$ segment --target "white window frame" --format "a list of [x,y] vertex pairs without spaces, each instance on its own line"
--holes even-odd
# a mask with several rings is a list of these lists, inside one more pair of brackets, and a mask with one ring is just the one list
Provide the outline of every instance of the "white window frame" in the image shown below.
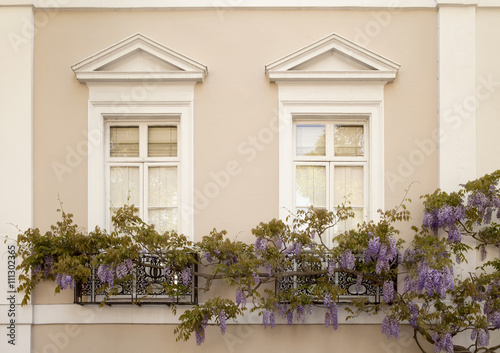
[[[135,119],[133,117],[125,118],[112,118],[105,119],[105,143],[106,149],[105,153],[106,163],[105,177],[106,199],[106,229],[111,230],[111,214],[110,210],[112,206],[118,207],[122,205],[111,205],[110,185],[111,181],[110,176],[111,167],[139,167],[139,204],[134,205],[139,209],[139,215],[145,222],[149,223],[149,201],[148,197],[149,193],[148,179],[149,167],[176,167],[177,173],[177,194],[177,223],[175,231],[179,229],[179,223],[181,219],[180,207],[182,200],[179,191],[181,189],[182,179],[179,172],[181,163],[180,156],[181,152],[181,144],[179,140],[179,118],[175,116],[166,116],[153,119],[145,119],[143,116]],[[110,157],[110,131],[112,126],[137,126],[139,129],[139,157]],[[177,129],[177,155],[174,157],[148,157],[148,128],[152,126],[175,126]],[[174,208],[172,207],[161,207],[164,208]]]
[[[383,109],[382,101],[374,101],[368,102],[364,101],[350,102],[328,101],[282,100],[280,104],[279,147],[279,192],[280,218],[284,219],[295,210],[295,153],[295,142],[294,121],[304,121],[300,116],[311,116],[315,118],[310,122],[319,122],[324,118],[324,123],[335,122],[350,124],[355,124],[363,121],[366,127],[366,141],[365,151],[367,151],[366,161],[349,161],[345,159],[339,158],[335,165],[340,166],[344,165],[349,166],[361,165],[365,162],[364,178],[365,187],[364,192],[366,210],[364,214],[366,220],[374,220],[378,219],[377,209],[384,209],[384,186]],[[329,197],[333,203],[333,189],[332,178],[330,174]]]
[[[370,163],[369,138],[368,118],[364,117],[358,117],[328,116],[322,115],[316,116],[293,116],[293,151],[294,165],[293,169],[294,175],[293,213],[297,212],[296,203],[296,167],[301,165],[312,166],[326,166],[326,209],[333,212],[339,203],[343,203],[347,200],[339,200],[335,199],[335,184],[334,169],[337,167],[363,167],[363,205],[348,205],[355,209],[363,208],[363,216],[362,221],[367,221],[369,213],[369,204],[370,194],[368,190],[370,178],[369,167]],[[363,156],[334,156],[334,125],[342,125],[363,126],[364,151]],[[305,123],[313,125],[325,125],[326,136],[325,137],[325,155],[297,156],[296,135],[296,125]]]
[[[194,146],[193,135],[193,100],[188,101],[168,102],[129,102],[121,103],[105,101],[89,101],[89,127],[88,186],[88,217],[89,229],[93,229],[96,225],[100,227],[109,229],[110,221],[108,213],[109,207],[109,197],[106,185],[109,179],[107,158],[109,149],[109,143],[107,139],[107,127],[109,123],[119,121],[118,125],[134,124],[139,121],[148,122],[158,122],[158,125],[169,125],[175,121],[178,125],[178,177],[179,182],[178,191],[178,217],[177,232],[184,234],[192,239],[194,226],[193,169],[194,161],[193,150]],[[188,85],[184,88],[189,91],[192,98],[192,86]],[[182,85],[178,85],[176,95],[182,90]]]

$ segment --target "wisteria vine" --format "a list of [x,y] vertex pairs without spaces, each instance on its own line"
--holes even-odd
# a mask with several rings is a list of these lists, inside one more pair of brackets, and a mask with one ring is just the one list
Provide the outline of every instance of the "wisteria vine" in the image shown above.
[[[256,242],[249,244],[229,238],[225,231],[214,230],[196,243],[175,232],[160,233],[137,217],[134,206],[125,206],[115,214],[113,232],[98,229],[86,233],[73,223],[71,214],[61,211],[63,219],[43,234],[37,229],[29,229],[17,238],[22,260],[19,290],[24,292],[25,305],[38,283],[47,280],[55,280],[56,292],[74,289],[76,284],[87,281],[93,267],[102,285],[103,300],[109,300],[117,286],[133,277],[136,266],[152,266],[163,275],[165,292],[174,293],[193,290],[193,277],[198,278],[196,291],[208,292],[220,280],[233,289],[232,298],[214,297],[184,310],[175,329],[178,339],[188,340],[194,333],[198,345],[205,343],[208,325],[217,325],[224,336],[228,324],[237,320],[248,311],[259,313],[263,327],[271,329],[280,324],[304,323],[312,312],[322,311],[325,326],[337,330],[339,323],[339,310],[346,309],[350,317],[365,313],[381,316],[381,332],[389,338],[401,339],[401,325],[408,325],[414,330],[416,343],[422,352],[426,352],[423,341],[432,345],[434,352],[489,353],[498,350],[500,346],[490,346],[492,332],[500,329],[500,262],[498,256],[500,240],[500,194],[498,186],[500,170],[461,186],[459,191],[450,194],[440,190],[424,196],[424,212],[421,227],[413,227],[414,236],[403,251],[403,242],[395,225],[411,219],[404,202],[395,209],[380,213],[380,220],[360,224],[357,228],[341,233],[334,231],[338,225],[354,215],[350,207],[340,206],[333,212],[312,208],[307,211],[299,211],[285,220],[273,220],[260,224],[252,230]],[[362,293],[364,284],[368,283],[380,289],[380,301],[361,296],[347,305],[339,300],[348,293],[336,280],[339,273],[347,274],[353,281],[354,291]],[[465,276],[456,276],[457,268],[478,250],[482,261],[478,270]],[[284,280],[295,281],[293,286],[275,292],[265,288]],[[454,344],[455,338],[468,332],[469,346],[464,347]],[[462,241],[467,237],[475,239],[477,246],[473,249]],[[157,260],[154,265],[143,260],[145,253]],[[403,285],[397,286],[396,276],[402,279]]]

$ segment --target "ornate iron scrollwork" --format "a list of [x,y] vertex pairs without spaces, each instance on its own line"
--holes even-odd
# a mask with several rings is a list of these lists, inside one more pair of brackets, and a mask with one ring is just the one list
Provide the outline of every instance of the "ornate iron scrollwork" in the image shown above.
[[[340,288],[345,290],[346,294],[339,297],[337,302],[349,302],[355,298],[362,297],[366,298],[369,302],[376,304],[380,303],[383,293],[382,286],[374,285],[370,280],[363,279],[358,289],[356,285],[357,281],[357,277],[347,272],[334,272],[336,273],[327,280],[333,282]],[[323,279],[328,276],[326,275],[296,275],[279,278],[276,282],[275,292],[285,292],[294,288],[300,294],[312,294],[315,285],[321,277]],[[283,270],[293,272],[304,270],[306,266],[310,270],[326,269],[328,266],[328,260],[326,257],[310,263],[299,262],[295,260],[290,262]],[[322,303],[322,298],[317,298],[314,302]],[[397,283],[397,275],[393,280],[396,287]],[[390,268],[397,268],[396,263]],[[338,263],[336,268],[339,268]]]
[[[181,281],[181,272],[172,270],[165,270],[161,268],[161,262],[157,256],[145,254],[141,258],[141,262],[145,265],[135,265],[132,274],[132,279],[123,281],[111,288],[106,288],[105,284],[97,277],[97,269],[87,265],[91,270],[91,276],[85,281],[76,283],[75,288],[75,297],[74,302],[78,304],[99,304],[104,300],[107,305],[118,304],[187,304],[194,305],[198,303],[197,288],[197,277],[193,275],[190,277],[188,285],[189,290],[175,295],[166,292],[163,283],[176,284]],[[197,271],[196,266],[191,268],[192,271]]]

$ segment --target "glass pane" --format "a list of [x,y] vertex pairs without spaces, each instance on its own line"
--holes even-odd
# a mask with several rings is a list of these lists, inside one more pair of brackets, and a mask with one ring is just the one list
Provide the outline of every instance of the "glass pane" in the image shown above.
[[149,223],[154,224],[157,231],[161,233],[168,231],[177,230],[177,208],[171,209],[149,209]]
[[119,207],[125,204],[133,204],[139,207],[139,185],[140,181],[139,176],[139,167],[110,167],[110,202],[112,207]]
[[363,167],[334,167],[334,189],[335,205],[339,205],[348,201],[349,201],[351,206],[364,206],[364,178]]
[[177,156],[177,126],[150,126],[148,129],[148,157],[173,157]]
[[322,166],[296,166],[296,206],[299,208],[313,206],[318,208],[322,208],[326,207],[326,167]]
[[364,135],[363,126],[351,126],[335,125],[334,148],[335,156],[364,156]]
[[296,126],[296,154],[299,156],[303,156],[318,155],[325,156],[325,125],[307,125],[301,124]]
[[177,167],[149,167],[148,179],[148,206],[165,207],[173,207],[177,206],[177,188],[178,184],[177,175]]
[[139,157],[139,129],[137,126],[133,127],[125,127],[112,126],[110,129],[110,157]]
[[354,218],[350,218],[344,221],[338,223],[335,228],[335,232],[337,233],[341,233],[356,228],[356,226],[364,221],[363,217],[364,211],[363,213],[363,208],[353,208],[352,211],[354,214]]

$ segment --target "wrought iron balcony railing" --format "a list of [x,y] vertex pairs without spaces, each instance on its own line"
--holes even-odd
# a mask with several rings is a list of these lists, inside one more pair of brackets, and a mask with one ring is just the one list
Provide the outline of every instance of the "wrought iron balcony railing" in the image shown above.
[[[191,288],[187,291],[179,292],[179,295],[172,296],[166,293],[163,283],[167,282],[173,286],[181,282],[181,272],[171,271],[173,270],[166,271],[158,267],[160,263],[157,257],[150,255],[142,255],[141,262],[146,265],[135,265],[132,274],[132,279],[123,281],[111,288],[106,288],[105,283],[100,280],[97,275],[97,268],[91,268],[91,275],[86,282],[78,282],[75,286],[75,295],[74,302],[78,304],[99,304],[105,299],[106,305],[121,304],[189,304],[194,305],[198,303],[197,282],[197,276],[191,275],[188,286]],[[191,271],[196,273],[197,269],[194,265]]]
[[[276,292],[282,292],[293,289],[298,291],[298,293],[303,294],[312,295],[315,287],[319,279],[324,280],[326,277],[328,281],[342,289],[347,293],[339,297],[337,302],[349,303],[352,299],[363,297],[369,302],[375,304],[379,304],[383,295],[383,290],[380,285],[376,285],[371,281],[363,278],[359,287],[357,285],[357,276],[351,274],[347,272],[339,271],[329,278],[327,274],[319,275],[295,275],[281,278],[276,281]],[[328,258],[321,258],[319,262],[307,263],[293,261],[285,270],[290,272],[313,271],[323,270],[328,268]],[[393,279],[394,286],[397,288],[397,274]],[[390,268],[393,269],[397,268],[397,260]],[[322,299],[318,297],[317,303],[321,303]],[[340,268],[339,264],[336,264],[336,268]]]

